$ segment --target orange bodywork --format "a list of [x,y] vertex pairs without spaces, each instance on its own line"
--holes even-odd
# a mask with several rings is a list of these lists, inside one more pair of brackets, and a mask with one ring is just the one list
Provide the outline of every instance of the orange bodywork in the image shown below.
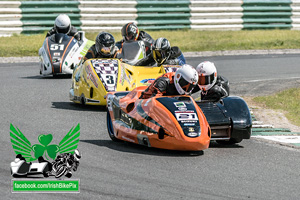
[[[125,96],[118,96],[116,92],[110,92],[107,96],[107,105],[111,120],[115,137],[118,139],[157,148],[174,150],[197,151],[203,150],[209,147],[211,133],[209,125],[201,109],[197,105],[191,97],[187,96],[178,96],[186,99],[188,103],[184,103],[179,100],[172,100],[172,97],[157,97],[146,99],[139,99],[140,95],[148,86],[142,86],[136,88]],[[193,116],[198,119],[191,121],[181,121],[180,114],[187,114],[187,116]],[[179,110],[179,106],[173,106],[176,104],[189,104],[189,108],[195,109],[191,111],[182,109]],[[195,131],[196,124],[200,125],[200,130],[198,127],[197,137]],[[163,106],[162,99],[159,98],[164,98],[167,104]],[[173,109],[173,112],[166,108],[166,105]]]

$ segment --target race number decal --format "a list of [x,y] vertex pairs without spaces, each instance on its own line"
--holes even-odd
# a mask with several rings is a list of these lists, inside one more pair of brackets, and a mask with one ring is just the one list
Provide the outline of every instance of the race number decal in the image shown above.
[[58,50],[63,51],[64,49],[64,44],[51,44],[50,49],[50,50],[54,51]]
[[116,76],[115,74],[103,74],[102,76],[105,81],[105,82],[108,87],[113,86],[115,86],[115,82]]
[[107,92],[114,91],[116,90],[117,79],[118,75],[118,62],[117,60],[105,59],[107,60],[96,59],[98,60],[93,60],[91,61],[94,68],[97,74],[101,81]]
[[130,32],[134,32],[133,33],[137,32],[137,30],[135,26],[131,26]]
[[193,121],[198,120],[197,114],[194,112],[176,112],[175,115],[178,121]]
[[109,85],[114,84],[114,75],[106,75],[106,83]]

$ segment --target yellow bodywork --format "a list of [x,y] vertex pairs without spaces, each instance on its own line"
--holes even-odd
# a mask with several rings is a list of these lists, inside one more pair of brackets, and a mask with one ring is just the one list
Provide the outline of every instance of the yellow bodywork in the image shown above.
[[[166,73],[166,69],[172,69],[180,66],[163,66],[157,67],[145,66],[134,66],[124,63],[117,59],[89,59],[79,66],[75,68],[72,77],[72,87],[70,90],[70,100],[76,103],[80,103],[90,105],[106,105],[105,95],[109,92],[114,91],[130,91],[136,87],[141,86],[149,85],[159,76]],[[115,73],[111,72],[115,70]]]

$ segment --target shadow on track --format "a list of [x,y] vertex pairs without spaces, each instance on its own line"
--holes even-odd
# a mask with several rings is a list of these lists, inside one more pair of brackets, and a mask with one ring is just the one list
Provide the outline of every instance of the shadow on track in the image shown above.
[[20,78],[27,79],[71,79],[72,75],[68,74],[64,74],[62,75],[58,75],[52,76],[53,75],[46,76],[38,75],[32,76],[22,77]]
[[229,144],[231,145],[227,144],[229,145],[225,144],[220,144],[215,141],[211,141],[209,147],[210,148],[244,148],[244,146],[242,146],[239,144]]
[[204,155],[204,151],[187,151],[167,150],[163,149],[151,148],[144,146],[132,143],[126,142],[114,142],[110,140],[80,140],[80,142],[83,142],[103,147],[106,147],[117,151],[133,153],[138,154],[153,155],[157,156],[178,157],[186,157],[199,156]]
[[[14,175],[11,177],[16,178],[22,178],[23,180],[30,179],[28,178],[33,179],[44,179],[47,178],[42,175],[43,174],[38,174],[36,175]],[[53,175],[52,177],[54,177]]]
[[87,111],[102,112],[106,112],[106,107],[104,106],[96,106],[86,105],[78,104],[71,102],[52,102],[52,107],[50,108],[63,109],[68,110],[83,111]]

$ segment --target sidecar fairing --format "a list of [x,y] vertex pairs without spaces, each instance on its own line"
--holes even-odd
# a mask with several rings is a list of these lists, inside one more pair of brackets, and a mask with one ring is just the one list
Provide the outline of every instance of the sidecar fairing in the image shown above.
[[203,101],[204,102],[198,101],[197,103],[202,110],[211,128],[211,140],[215,140],[219,143],[226,144],[232,144],[241,142],[244,139],[249,139],[251,135],[252,121],[250,112],[248,107],[246,103],[242,98],[235,96],[231,96],[224,98],[217,102]]
[[78,64],[89,48],[93,43],[93,42],[85,38],[84,32],[80,32],[81,40],[77,40],[73,37],[65,34],[59,33],[48,36],[45,40],[42,46],[39,51],[40,65],[40,74],[45,75],[72,74],[74,68],[76,64]]
[[139,87],[130,92],[110,92],[107,96],[107,106],[108,110],[107,115],[107,124],[109,135],[113,141],[122,140],[143,145],[150,147],[175,150],[196,151],[207,149],[209,147],[210,137],[210,128],[206,119],[203,113],[192,98],[189,96],[169,96],[155,97],[147,99],[139,99],[141,92],[145,90],[145,86]]
[[165,66],[155,67],[133,66],[122,62],[118,59],[109,59],[98,58],[87,60],[83,63],[74,69],[74,72],[72,78],[72,85],[69,94],[70,100],[76,103],[91,105],[106,105],[105,95],[109,92],[118,91],[130,91],[136,87],[141,86],[150,85],[155,79],[168,71],[175,71],[179,66]]

